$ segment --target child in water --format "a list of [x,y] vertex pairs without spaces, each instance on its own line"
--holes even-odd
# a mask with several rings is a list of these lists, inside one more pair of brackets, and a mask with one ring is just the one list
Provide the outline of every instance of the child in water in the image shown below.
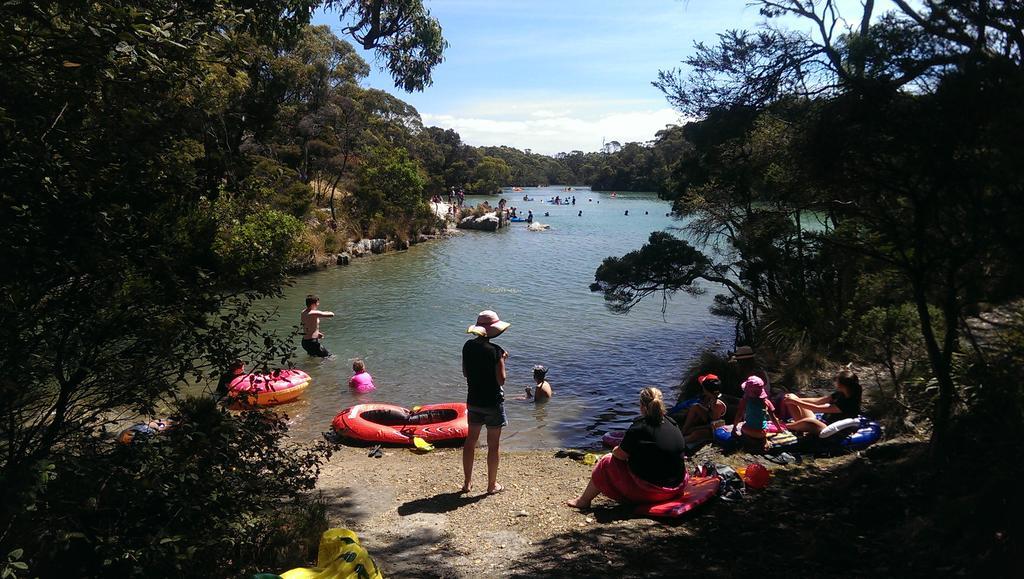
[[536,385],[532,392],[529,386],[526,387],[526,395],[525,399],[532,399],[536,402],[545,402],[551,398],[553,394],[551,386],[546,380],[546,376],[548,368],[542,365],[535,365],[533,369],[533,377]]
[[350,388],[354,389],[357,393],[366,393],[375,390],[375,386],[372,379],[371,375],[366,371],[365,364],[361,359],[354,359],[352,366],[354,374],[350,379],[349,384]]
[[756,376],[750,376],[742,383],[743,393],[744,393],[734,419],[733,430],[735,435],[737,425],[742,419],[744,422],[740,433],[759,444],[763,451],[767,446],[767,430],[770,423],[774,423],[779,432],[785,431],[777,416],[773,405],[769,399],[764,387],[764,381]]

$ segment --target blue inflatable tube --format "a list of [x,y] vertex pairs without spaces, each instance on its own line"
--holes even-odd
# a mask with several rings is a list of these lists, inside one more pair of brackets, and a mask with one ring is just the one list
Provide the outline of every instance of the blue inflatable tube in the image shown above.
[[700,398],[690,398],[692,399],[680,400],[677,404],[667,411],[667,414],[671,416],[672,415],[683,413],[687,411],[691,407],[700,402]]
[[837,435],[831,439],[826,439],[819,441],[826,446],[838,446],[850,451],[858,451],[868,447],[881,439],[883,434],[883,431],[879,423],[864,416],[859,416],[860,426],[855,430],[850,430],[844,435]]

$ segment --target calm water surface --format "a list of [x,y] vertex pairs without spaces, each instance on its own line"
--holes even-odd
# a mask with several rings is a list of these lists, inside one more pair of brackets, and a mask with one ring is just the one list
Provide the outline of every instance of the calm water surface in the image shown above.
[[[297,323],[306,293],[319,294],[322,309],[334,311],[337,317],[321,321],[325,345],[336,357],[324,360],[309,357],[299,348],[294,363],[314,378],[302,400],[281,408],[291,417],[293,436],[317,438],[341,409],[360,402],[386,402],[404,406],[465,400],[466,385],[461,373],[461,346],[469,336],[464,331],[481,309],[492,309],[513,326],[495,341],[510,352],[505,390],[510,424],[503,433],[503,445],[511,448],[592,447],[608,429],[621,428],[637,411],[637,393],[645,385],[661,386],[671,404],[683,368],[705,346],[730,333],[729,324],[708,314],[711,294],[696,298],[679,294],[662,314],[660,297],[652,297],[625,316],[609,312],[601,295],[588,289],[600,260],[639,248],[651,232],[680,225],[665,215],[670,206],[650,193],[604,194],[578,188],[576,206],[554,206],[543,201],[563,193],[560,188],[530,189],[504,195],[514,207],[534,210],[535,220],[552,225],[547,232],[528,232],[524,222],[496,232],[467,232],[453,238],[418,245],[405,252],[356,260],[348,267],[333,268],[299,278],[282,301],[268,303],[283,312],[277,328],[286,332]],[[532,384],[532,365],[546,364],[555,395],[547,404],[511,400]],[[347,387],[353,357],[363,357],[378,389],[367,395],[352,394]],[[537,200],[522,202],[524,193]]]

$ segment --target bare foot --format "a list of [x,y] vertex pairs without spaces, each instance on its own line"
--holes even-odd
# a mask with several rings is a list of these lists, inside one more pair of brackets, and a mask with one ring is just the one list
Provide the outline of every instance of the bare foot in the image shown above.
[[503,491],[504,487],[500,483],[496,483],[494,488],[490,489],[488,489],[487,494],[491,494],[491,495],[499,493]]
[[472,484],[465,484],[460,491],[460,495],[461,494],[469,493],[472,489]]
[[590,503],[584,503],[578,498],[576,499],[572,499],[567,501],[566,503],[568,506],[582,510],[588,509],[591,507]]

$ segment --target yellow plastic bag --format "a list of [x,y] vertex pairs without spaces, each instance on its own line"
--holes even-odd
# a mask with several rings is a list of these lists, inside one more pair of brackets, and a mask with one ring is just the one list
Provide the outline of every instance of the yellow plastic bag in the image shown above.
[[434,450],[434,446],[427,442],[421,437],[415,436],[413,439],[415,449],[420,452],[423,453],[429,452]]
[[280,574],[283,579],[383,579],[381,572],[374,561],[360,544],[357,535],[350,530],[342,528],[333,528],[323,533],[320,543],[316,568],[296,568]]

